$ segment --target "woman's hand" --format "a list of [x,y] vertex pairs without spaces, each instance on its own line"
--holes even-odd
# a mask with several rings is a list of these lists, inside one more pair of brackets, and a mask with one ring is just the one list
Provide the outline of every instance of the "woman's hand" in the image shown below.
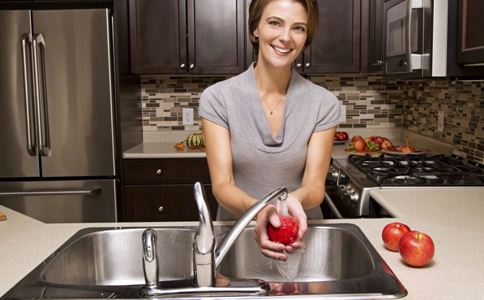
[[270,241],[267,234],[267,226],[270,222],[276,228],[280,226],[280,220],[278,214],[280,211],[280,202],[277,203],[277,208],[272,205],[269,205],[258,214],[255,227],[256,239],[262,254],[268,257],[279,260],[287,260],[287,254],[283,252],[292,253],[297,249],[304,247],[303,239],[304,235],[307,230],[307,218],[300,202],[294,195],[289,194],[287,200],[287,205],[289,214],[296,218],[299,224],[298,240],[291,245],[286,245],[279,243]]
[[[298,236],[298,240],[293,243],[287,251],[287,252],[291,253],[295,252],[293,248],[303,248],[304,246],[303,239],[305,234],[307,230],[307,217],[305,212],[300,201],[293,193],[289,193],[286,201],[289,214],[297,219],[299,228]],[[274,226],[276,224],[272,223]]]
[[273,242],[269,240],[267,233],[267,226],[270,222],[273,226],[278,227],[280,226],[280,220],[277,214],[277,210],[273,205],[269,204],[269,205],[259,212],[256,219],[255,232],[256,236],[255,237],[258,244],[261,252],[264,256],[272,258],[278,260],[287,260],[287,255],[283,253],[287,246],[280,243]]

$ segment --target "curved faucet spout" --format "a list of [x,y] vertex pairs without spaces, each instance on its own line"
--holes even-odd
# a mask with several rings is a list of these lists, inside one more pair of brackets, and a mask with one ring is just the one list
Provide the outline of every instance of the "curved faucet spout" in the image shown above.
[[215,248],[215,234],[211,217],[210,212],[205,200],[205,195],[203,187],[199,182],[196,182],[193,189],[195,198],[199,213],[199,218],[200,222],[198,231],[194,239],[193,246],[193,258],[195,277],[195,283],[197,287],[210,287],[215,285],[215,270],[214,266]]
[[250,222],[271,200],[279,198],[283,199],[287,198],[287,188],[279,188],[268,194],[249,208],[239,219],[225,236],[222,242],[215,248],[215,234],[209,209],[205,201],[205,195],[203,187],[198,181],[194,186],[194,195],[199,212],[200,222],[198,231],[194,239],[193,247],[194,259],[195,284],[199,287],[207,287],[214,286],[215,280],[215,271],[236,240],[245,228]]
[[197,251],[202,254],[206,254],[213,250],[215,243],[215,235],[213,227],[213,224],[209,209],[206,203],[205,198],[205,194],[204,189],[201,183],[196,182],[193,189],[194,195],[199,213],[199,219],[200,223],[198,232],[195,240]]
[[264,197],[249,208],[238,220],[233,226],[230,231],[226,234],[223,240],[217,247],[215,257],[215,268],[217,268],[238,237],[246,227],[257,214],[260,211],[266,206],[273,200],[279,198],[283,200],[287,199],[287,190],[284,186],[271,192]]

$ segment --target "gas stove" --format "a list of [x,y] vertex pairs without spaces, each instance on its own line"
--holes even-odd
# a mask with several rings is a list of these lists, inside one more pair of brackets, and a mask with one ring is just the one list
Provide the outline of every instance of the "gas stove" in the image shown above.
[[433,156],[423,155],[392,155],[384,154],[378,157],[355,155],[351,155],[346,159],[333,160],[328,173],[327,188],[327,198],[331,204],[332,208],[336,209],[341,216],[347,218],[374,217],[375,213],[371,200],[370,191],[377,189],[416,187],[461,187],[484,186],[484,165],[466,161],[456,156],[437,155]]
[[480,186],[484,185],[484,167],[479,165],[474,165],[464,161],[455,156],[446,156],[442,155],[432,156],[419,155],[393,156],[384,155],[377,157],[351,155],[347,158],[351,164],[380,186]]

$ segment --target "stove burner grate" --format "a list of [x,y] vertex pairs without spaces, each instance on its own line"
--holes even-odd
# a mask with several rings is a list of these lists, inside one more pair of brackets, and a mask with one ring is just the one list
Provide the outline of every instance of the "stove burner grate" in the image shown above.
[[427,182],[425,178],[418,177],[409,175],[399,175],[392,177],[388,177],[381,180],[381,184],[389,185],[406,186],[416,186],[425,185]]
[[432,156],[420,155],[422,156],[390,156],[382,155],[378,157],[351,155],[348,158],[349,162],[362,172],[369,178],[381,186],[484,186],[484,166],[465,162],[461,159],[451,156],[440,155]]

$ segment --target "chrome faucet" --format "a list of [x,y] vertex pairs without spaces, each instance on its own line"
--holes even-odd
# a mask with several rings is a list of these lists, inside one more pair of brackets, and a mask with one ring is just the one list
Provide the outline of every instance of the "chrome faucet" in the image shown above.
[[158,287],[159,269],[157,252],[156,245],[157,239],[156,232],[152,228],[148,228],[143,232],[142,236],[143,258],[142,256],[143,264],[143,268],[145,280],[146,285],[142,289],[143,294],[149,294]]
[[214,228],[210,212],[205,200],[205,193],[202,185],[198,181],[194,186],[194,196],[198,207],[200,223],[198,231],[194,238],[193,245],[194,283],[195,287],[165,289],[161,289],[158,284],[159,270],[156,246],[156,231],[150,228],[145,230],[142,235],[143,251],[143,267],[145,280],[146,284],[140,291],[141,296],[146,297],[199,293],[214,293],[214,294],[226,292],[230,294],[239,293],[250,295],[264,295],[268,293],[269,287],[265,284],[254,286],[215,287],[215,271],[238,237],[254,217],[271,201],[278,198],[285,200],[287,197],[287,188],[279,188],[268,194],[249,208],[239,219],[225,236],[221,243],[216,247]]
[[249,208],[237,221],[226,235],[221,243],[215,248],[215,236],[212,221],[208,207],[205,201],[205,195],[203,187],[198,181],[194,186],[194,195],[199,211],[200,223],[198,232],[194,240],[194,259],[195,281],[196,285],[200,287],[205,287],[214,286],[215,280],[215,271],[238,237],[254,217],[266,206],[273,200],[279,198],[283,200],[287,199],[287,189],[283,187],[275,190],[268,194]]

